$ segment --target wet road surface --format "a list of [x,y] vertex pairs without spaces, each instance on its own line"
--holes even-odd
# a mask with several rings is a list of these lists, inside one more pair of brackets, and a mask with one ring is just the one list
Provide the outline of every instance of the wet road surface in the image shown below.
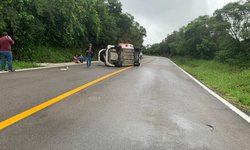
[[[182,149],[241,150],[246,150],[250,148],[250,125],[244,120],[207,92],[170,62],[168,59],[159,57],[146,57],[141,67],[135,67],[114,76],[101,82],[87,88],[19,122],[0,131],[0,150],[85,150],[115,150],[119,149],[124,150],[151,150]],[[0,122],[61,94],[109,73],[119,70],[119,68],[112,68],[99,65],[95,65],[88,69],[83,66],[71,66],[68,71],[61,71],[57,68],[52,69],[21,72],[0,75],[0,82],[1,86],[0,95]]]

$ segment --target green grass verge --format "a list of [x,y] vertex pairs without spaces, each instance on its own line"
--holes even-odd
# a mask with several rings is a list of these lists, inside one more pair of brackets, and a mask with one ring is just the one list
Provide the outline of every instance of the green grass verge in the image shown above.
[[[41,46],[35,46],[35,47],[18,50],[14,53],[13,54],[15,59],[18,60],[26,62],[30,62],[47,63],[56,63],[69,62],[73,61],[73,55],[75,54],[80,55],[78,54],[82,54],[84,58],[84,60],[86,60],[85,55],[85,49],[64,48],[51,47]],[[96,51],[95,49],[96,53],[94,57],[93,60],[97,60],[97,50]]]
[[80,54],[81,52],[81,50],[73,49],[59,48],[53,47],[39,46],[35,46],[37,47],[28,48],[21,50],[20,50],[13,54],[16,60],[20,60],[26,62],[37,62],[41,63],[45,62],[56,63],[65,62],[69,62],[73,60],[73,55],[76,54]]
[[248,113],[250,113],[250,69],[243,69],[236,66],[232,66],[214,61],[200,60],[195,60],[195,59],[175,57],[171,59],[185,70],[191,74],[205,84],[210,88],[214,90],[232,103],[236,105]]
[[19,69],[32,68],[43,67],[39,65],[39,64],[31,62],[16,61],[13,61],[13,68],[15,69]]

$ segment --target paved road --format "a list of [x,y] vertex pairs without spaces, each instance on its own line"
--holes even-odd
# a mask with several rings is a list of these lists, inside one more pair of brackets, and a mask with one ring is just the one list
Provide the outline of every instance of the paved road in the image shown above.
[[[41,111],[1,131],[0,132],[0,150],[86,150],[141,150],[189,149],[234,150],[245,150],[250,149],[250,125],[244,120],[233,112],[223,104],[208,93],[166,59],[159,57],[146,57],[141,67],[135,67],[121,73],[81,91],[52,106]],[[109,68],[99,65],[95,65],[89,69],[79,66],[71,66],[68,71],[61,71],[57,68],[5,74],[0,74],[0,122],[12,116],[86,83],[119,69],[120,68]]]

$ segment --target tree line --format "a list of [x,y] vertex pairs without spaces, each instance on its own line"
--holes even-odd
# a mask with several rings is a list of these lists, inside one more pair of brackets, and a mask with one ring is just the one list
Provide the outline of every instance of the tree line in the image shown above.
[[24,53],[35,53],[35,47],[39,46],[67,48],[85,48],[90,42],[97,48],[102,48],[109,44],[116,44],[120,42],[128,42],[133,44],[137,47],[142,47],[143,39],[146,35],[146,30],[139,23],[135,21],[133,16],[127,13],[122,13],[122,3],[118,0],[5,0],[0,2],[0,31],[7,31],[11,37],[15,40],[16,44],[14,48],[15,55],[18,59]]
[[192,21],[187,25],[174,32],[166,37],[161,43],[154,44],[148,47],[145,51],[146,53],[154,55],[170,56],[185,56],[202,59],[215,59],[225,63],[235,64],[250,67],[250,0],[246,0],[248,1],[242,2],[242,1],[230,3],[225,6],[221,9],[216,10],[212,16],[201,16]]

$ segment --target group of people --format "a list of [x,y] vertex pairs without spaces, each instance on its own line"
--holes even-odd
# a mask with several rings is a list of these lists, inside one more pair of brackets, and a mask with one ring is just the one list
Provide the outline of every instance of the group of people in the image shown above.
[[83,61],[83,57],[82,54],[77,55],[76,53],[73,57],[74,62],[78,64],[83,63],[84,59]]
[[[7,32],[3,32],[3,36],[0,39],[0,53],[2,58],[1,61],[1,69],[0,71],[7,71],[14,72],[15,70],[13,69],[12,62],[13,58],[11,49],[11,45],[13,45],[15,43],[8,34]],[[86,51],[86,64],[88,68],[91,66],[91,61],[94,55],[93,46],[92,44],[89,44],[89,46],[87,50]],[[80,53],[80,55],[75,54],[77,55],[74,55],[74,58],[73,58],[76,63],[83,63],[83,57]],[[6,69],[6,62],[8,62],[8,69]]]
[[[86,51],[86,64],[88,68],[91,66],[91,62],[94,55],[93,48],[92,44],[89,44],[89,46],[87,50]],[[76,53],[73,57],[74,62],[80,64],[78,63],[83,63],[84,60],[82,54],[77,55]]]

